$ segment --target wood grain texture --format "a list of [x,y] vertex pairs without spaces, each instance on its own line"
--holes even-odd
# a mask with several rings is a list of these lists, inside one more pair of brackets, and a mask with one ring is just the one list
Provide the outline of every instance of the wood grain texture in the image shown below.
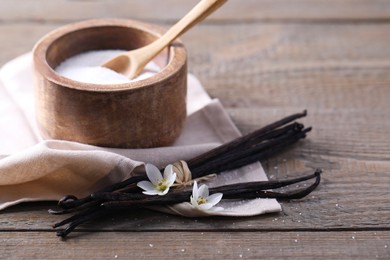
[[[190,54],[190,70],[199,77],[213,96],[217,96],[228,106],[256,108],[290,106],[306,107],[311,109],[318,108],[329,110],[343,108],[353,109],[367,107],[382,109],[389,109],[388,101],[390,77],[388,73],[390,66],[390,36],[382,32],[390,30],[389,24],[373,25],[269,25],[256,24],[252,25],[206,26],[197,27],[192,33],[183,37]],[[202,42],[198,40],[202,35],[210,35]],[[244,92],[251,95],[239,95]]]
[[[307,139],[281,154],[262,163],[270,179],[293,177],[318,167],[324,170],[322,185],[312,194],[303,200],[283,203],[283,213],[246,218],[207,218],[189,219],[142,210],[137,212],[126,212],[80,227],[85,233],[76,232],[71,240],[64,242],[57,239],[50,226],[64,217],[48,215],[47,209],[54,207],[54,203],[40,203],[24,204],[0,212],[0,258],[115,258],[144,258],[221,259],[279,259],[284,258],[307,259],[390,259],[390,231],[390,73],[390,2],[384,0],[231,0],[225,6],[182,38],[188,49],[190,71],[198,77],[211,95],[220,99],[241,132],[247,133],[286,115],[308,109],[310,115],[301,121],[314,127]],[[34,43],[47,32],[70,21],[101,17],[135,18],[155,22],[167,28],[198,1],[164,0],[164,4],[155,5],[155,0],[127,1],[122,9],[116,1],[68,0],[2,0],[0,4],[0,36],[7,40],[0,41],[0,64],[31,49]]]
[[[158,259],[171,259],[175,258],[184,259],[282,259],[286,258],[291,259],[388,259],[390,255],[390,231],[351,232],[353,231],[340,232],[330,237],[327,232],[217,232],[199,232],[170,232],[166,233],[154,232],[120,232],[98,233],[74,233],[71,239],[63,241],[46,232],[29,232],[25,233],[9,232],[0,233],[2,244],[0,248],[0,258],[5,259]],[[29,240],[25,240],[28,235]]]
[[[30,21],[39,23],[80,20],[84,19],[112,17],[171,22],[178,20],[193,6],[197,3],[197,0],[165,0],[157,5],[155,0],[132,0],[128,1],[104,0],[58,0],[54,1],[48,0],[7,0],[2,0],[0,4],[0,21],[6,22],[11,21]],[[335,21],[388,20],[390,16],[390,3],[386,0],[244,0],[230,0],[223,8],[211,16],[207,21],[234,21],[238,22],[259,21],[327,21],[331,20]]]

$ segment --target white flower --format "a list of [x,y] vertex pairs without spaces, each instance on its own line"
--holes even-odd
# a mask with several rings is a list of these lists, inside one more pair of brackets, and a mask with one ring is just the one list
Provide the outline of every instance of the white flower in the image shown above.
[[167,166],[164,171],[164,176],[162,176],[160,171],[157,167],[152,164],[146,164],[145,169],[146,169],[146,173],[150,181],[141,181],[137,183],[137,186],[143,189],[143,193],[149,195],[166,195],[169,189],[175,181],[176,177],[176,173],[173,172],[173,169],[171,164]]
[[209,196],[209,191],[208,186],[202,184],[198,190],[198,186],[196,180],[193,185],[193,192],[191,197],[190,198],[191,203],[194,207],[203,211],[220,211],[224,209],[221,207],[213,207],[218,203],[219,203],[222,198],[223,194],[221,193],[211,194],[213,195]]

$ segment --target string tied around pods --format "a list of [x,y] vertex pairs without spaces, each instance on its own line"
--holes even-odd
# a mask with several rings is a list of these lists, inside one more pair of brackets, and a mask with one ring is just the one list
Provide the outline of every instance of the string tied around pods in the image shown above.
[[175,182],[176,183],[171,186],[182,188],[192,185],[195,181],[200,182],[205,182],[210,181],[218,176],[216,175],[218,174],[211,174],[197,178],[193,179],[192,175],[187,163],[183,160],[180,160],[172,164],[173,168],[173,170],[176,174],[176,178]]

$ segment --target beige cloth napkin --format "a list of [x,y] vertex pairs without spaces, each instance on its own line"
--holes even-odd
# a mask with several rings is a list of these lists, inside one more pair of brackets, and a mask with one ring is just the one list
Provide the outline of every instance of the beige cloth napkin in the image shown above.
[[[122,149],[97,147],[74,142],[55,140],[42,140],[37,130],[34,119],[34,104],[32,84],[32,71],[31,54],[28,53],[17,58],[4,65],[0,72],[0,210],[20,202],[35,201],[57,200],[67,194],[73,194],[81,197],[112,183],[120,181],[134,174],[144,171],[144,163],[149,162],[161,167],[179,160],[186,160],[205,152],[221,144],[237,138],[240,134],[217,99],[210,99],[197,79],[193,75],[188,75],[188,116],[183,132],[173,146],[148,149]],[[159,208],[160,211],[192,217],[211,215],[238,216],[249,216],[282,210],[280,205],[275,199],[255,199],[239,201],[226,200],[217,205],[225,209],[219,212],[206,213],[196,210],[188,203],[182,203],[171,207]],[[239,169],[221,174],[207,184],[211,187],[240,182],[268,180],[259,162]]]

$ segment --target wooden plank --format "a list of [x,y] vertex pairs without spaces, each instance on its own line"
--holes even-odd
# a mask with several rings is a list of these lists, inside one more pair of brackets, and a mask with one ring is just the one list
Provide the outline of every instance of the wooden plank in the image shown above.
[[[390,35],[382,32],[390,30],[389,24],[370,25],[272,25],[251,24],[247,25],[209,26],[198,27],[183,37],[190,54],[190,67],[193,73],[203,81],[211,94],[229,102],[227,105],[236,105],[241,100],[243,106],[249,107],[258,106],[273,106],[300,105],[329,108],[343,107],[358,108],[370,102],[380,108],[388,108],[388,101],[384,92],[388,94],[389,76],[387,72],[390,66]],[[245,96],[246,100],[229,99],[229,97],[241,97],[244,90],[252,95]],[[360,99],[353,98],[357,95],[366,96],[363,105]],[[320,98],[317,96],[319,89],[328,93]],[[302,103],[301,95],[304,95],[305,103]]]
[[[33,47],[38,40],[47,33],[53,30],[60,25],[47,24],[37,26],[29,24],[21,23],[22,24],[2,25],[0,23],[0,33],[1,37],[0,46],[0,66],[19,55],[23,54],[32,50]],[[8,40],[3,40],[5,38]]]
[[200,232],[120,232],[98,233],[82,233],[74,234],[71,240],[61,241],[53,233],[41,232],[30,232],[26,233],[12,232],[4,232],[0,233],[1,244],[0,249],[0,259],[7,259],[139,259],[171,259],[175,258],[184,259],[278,259],[286,258],[297,259],[388,259],[390,255],[390,231],[360,232],[246,232]]
[[[388,109],[358,109],[342,108],[325,110],[321,111],[317,108],[309,107],[309,115],[307,119],[301,121],[308,126],[314,126],[313,130],[308,136],[308,140],[298,148],[294,156],[314,161],[321,160],[313,157],[326,157],[323,159],[328,161],[328,168],[335,169],[332,165],[332,161],[337,161],[339,165],[351,163],[348,159],[355,160],[360,163],[383,163],[387,165],[390,144],[388,139],[390,138],[390,127],[389,122]],[[285,108],[267,107],[254,109],[248,108],[232,108],[228,110],[236,123],[243,132],[250,132],[261,126],[290,113],[299,111],[305,108],[305,106],[287,106],[287,103]],[[322,92],[318,91],[318,95],[326,95],[326,92]],[[386,172],[386,167],[378,167],[382,171]],[[383,94],[390,98],[387,92]],[[376,106],[373,101],[372,106]],[[363,97],[361,102],[364,103]]]
[[[36,22],[59,21],[70,21],[95,18],[108,17],[127,18],[158,21],[176,21],[186,13],[190,8],[196,4],[197,0],[182,1],[178,0],[166,0],[157,3],[153,0],[118,1],[114,0],[75,0],[71,1],[63,0],[52,1],[48,0],[1,0],[0,5],[0,20],[4,22],[11,21],[32,21]],[[325,21],[333,20],[337,21],[386,20],[390,18],[390,2],[385,0],[244,0],[230,0],[221,10],[211,16],[207,21],[221,21],[232,20],[241,22],[246,21]]]

